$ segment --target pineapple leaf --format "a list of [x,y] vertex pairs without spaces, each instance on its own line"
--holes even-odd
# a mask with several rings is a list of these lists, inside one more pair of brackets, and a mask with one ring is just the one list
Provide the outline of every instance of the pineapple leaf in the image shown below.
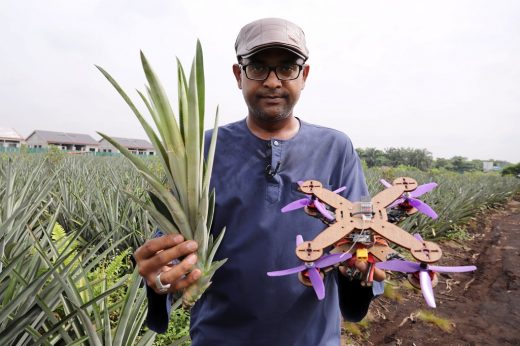
[[182,137],[186,143],[186,131],[187,133],[185,115],[189,114],[188,113],[188,109],[187,92],[188,87],[184,70],[181,63],[177,57],[177,63],[178,85],[178,91],[179,113],[179,121]]
[[214,257],[223,238],[225,234],[226,228],[227,227],[224,227],[219,234],[211,248],[209,255],[206,261],[207,264],[209,264],[213,263]]
[[173,217],[172,217],[170,212],[168,210],[167,206],[162,202],[160,198],[155,195],[152,191],[148,191],[148,194],[156,210],[159,212],[171,222],[174,223]]
[[188,217],[193,228],[197,228],[197,217],[201,187],[200,166],[201,145],[198,139],[200,130],[199,125],[198,92],[196,82],[196,75],[195,62],[194,60],[189,79],[189,91],[187,96],[188,100],[188,116],[186,129],[187,129],[186,135],[191,139],[186,144],[187,172],[188,183],[187,185],[188,207]]
[[200,40],[197,40],[196,48],[195,61],[196,80],[197,90],[197,100],[199,115],[199,127],[200,141],[199,145],[203,147],[204,133],[204,125],[205,103],[205,80],[203,64],[203,54],[201,45]]

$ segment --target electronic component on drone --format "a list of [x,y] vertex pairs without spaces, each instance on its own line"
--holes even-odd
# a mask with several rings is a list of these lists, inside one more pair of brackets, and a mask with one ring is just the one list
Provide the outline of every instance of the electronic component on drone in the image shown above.
[[363,261],[367,261],[368,259],[368,250],[365,248],[358,248],[356,251],[356,258],[359,260]]

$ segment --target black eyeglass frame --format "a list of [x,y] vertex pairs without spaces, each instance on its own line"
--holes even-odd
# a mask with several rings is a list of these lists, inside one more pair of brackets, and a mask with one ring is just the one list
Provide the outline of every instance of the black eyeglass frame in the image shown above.
[[[250,78],[247,74],[246,67],[252,65],[260,65],[256,63],[251,63],[249,64],[239,64],[240,68],[243,70],[245,75],[247,79],[257,81],[263,81],[267,80],[272,70],[273,71],[274,71],[276,77],[281,81],[287,81],[296,80],[300,75],[302,70],[305,65],[303,63],[302,65],[298,64],[288,64],[276,66],[264,66],[268,68],[268,71],[264,79],[258,79]],[[298,66],[298,74],[293,78],[287,79],[283,79],[278,76],[276,69],[288,65],[293,65]]]

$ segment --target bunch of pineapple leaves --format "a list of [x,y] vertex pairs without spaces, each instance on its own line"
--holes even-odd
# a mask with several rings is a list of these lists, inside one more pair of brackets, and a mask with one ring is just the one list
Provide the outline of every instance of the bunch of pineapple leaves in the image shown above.
[[127,158],[131,161],[150,186],[148,193],[151,201],[143,201],[137,196],[132,197],[147,211],[164,233],[180,233],[187,239],[194,239],[198,244],[198,266],[202,272],[201,278],[182,294],[185,307],[191,307],[211,283],[211,278],[217,269],[224,264],[225,260],[212,262],[225,231],[222,230],[215,240],[210,233],[215,203],[215,192],[209,189],[218,129],[218,107],[216,114],[214,127],[206,159],[204,161],[204,122],[205,92],[202,47],[198,40],[188,81],[181,63],[177,58],[179,118],[175,116],[167,96],[144,54],[141,51],[141,61],[147,81],[146,94],[138,92],[153,120],[157,131],[151,127],[128,96],[114,79],[102,67],[96,66],[124,99],[140,122],[155,149],[166,174],[166,183],[140,159],[109,136],[99,133],[104,138],[113,145]]
[[[106,278],[95,281],[86,276],[101,264],[125,239],[117,241],[104,251],[100,251],[101,247],[112,239],[115,231],[98,232],[99,236],[86,242],[82,236],[90,225],[88,220],[79,228],[66,231],[56,222],[62,209],[58,206],[53,210],[51,206],[56,196],[52,191],[56,186],[57,171],[50,174],[42,169],[47,161],[35,162],[34,169],[26,169],[25,164],[10,161],[0,165],[0,345],[84,345],[151,345],[156,335],[151,331],[141,332],[146,313],[146,290],[140,289],[142,282],[137,270],[108,284]],[[113,294],[122,289],[126,290],[117,301],[109,301]],[[112,319],[116,313],[119,319]]]

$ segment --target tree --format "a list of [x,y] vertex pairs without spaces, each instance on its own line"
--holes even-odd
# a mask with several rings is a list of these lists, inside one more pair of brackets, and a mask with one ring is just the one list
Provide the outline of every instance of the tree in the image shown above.
[[520,177],[520,163],[518,163],[514,165],[510,165],[504,168],[501,173],[503,175],[501,176],[512,175],[519,177]]
[[415,167],[421,170],[426,170],[432,167],[433,159],[431,152],[430,152],[425,149],[414,149],[408,152],[408,165]]
[[401,165],[405,165],[407,164],[405,159],[401,148],[386,148],[385,151],[385,155],[389,165],[393,167],[395,167]]
[[365,149],[356,149],[361,159],[364,160],[369,168],[377,166],[381,166],[385,164],[386,160],[385,159],[385,155],[382,151],[375,148],[367,148]]
[[443,168],[448,170],[452,170],[453,168],[449,159],[441,158],[437,158],[434,163],[434,167],[437,168]]
[[453,170],[460,173],[464,173],[464,172],[473,170],[474,168],[473,164],[471,162],[467,161],[467,158],[460,156],[455,156],[450,159],[452,167],[452,171]]
[[394,167],[402,165],[415,167],[422,170],[426,170],[432,167],[433,159],[432,155],[427,149],[399,148],[387,148],[383,151],[375,148],[367,148],[363,149],[356,149],[360,158],[365,161],[368,167],[381,166],[386,165]]

